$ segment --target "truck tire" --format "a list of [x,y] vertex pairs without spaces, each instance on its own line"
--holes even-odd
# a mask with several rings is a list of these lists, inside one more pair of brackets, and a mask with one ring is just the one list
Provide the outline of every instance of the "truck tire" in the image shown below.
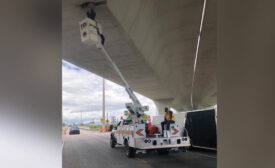
[[110,144],[111,148],[114,148],[116,144],[114,140],[111,138],[110,140]]
[[135,156],[136,151],[135,148],[129,146],[128,141],[125,141],[125,152],[126,156],[130,158]]
[[111,148],[114,148],[116,144],[115,138],[114,137],[112,133],[110,139],[110,144]]
[[158,149],[157,151],[159,155],[168,155],[169,153],[169,149]]

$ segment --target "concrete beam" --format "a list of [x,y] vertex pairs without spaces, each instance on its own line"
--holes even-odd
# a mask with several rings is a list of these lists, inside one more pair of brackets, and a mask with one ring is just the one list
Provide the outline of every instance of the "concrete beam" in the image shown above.
[[[169,1],[165,0],[108,0],[106,6],[98,6],[96,10],[97,12],[97,21],[102,24],[104,34],[106,38],[105,48],[109,53],[134,91],[154,100],[173,100],[170,106],[178,111],[191,110],[191,92],[193,71],[197,39],[199,30],[203,4],[202,0],[173,0]],[[116,83],[122,84],[119,79],[110,67],[102,54],[94,47],[87,46],[81,43],[79,33],[78,22],[85,17],[85,12],[76,7],[79,1],[71,0],[63,0],[63,32],[63,59],[68,61]],[[195,109],[208,107],[217,104],[216,95],[217,91],[216,82],[216,0],[208,0],[207,3],[200,48],[198,58],[194,84],[193,99]]]

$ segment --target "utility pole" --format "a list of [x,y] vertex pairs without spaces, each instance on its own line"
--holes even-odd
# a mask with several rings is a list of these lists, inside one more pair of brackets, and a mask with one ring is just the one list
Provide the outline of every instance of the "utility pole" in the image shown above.
[[102,114],[103,122],[101,123],[103,124],[102,129],[103,133],[105,129],[105,80],[103,77],[103,103],[102,107],[103,105],[102,110]]
[[107,121],[107,131],[109,128],[109,122],[108,115],[108,111],[107,114],[107,118],[106,123]]
[[81,126],[83,122],[82,121],[82,110],[81,113],[81,120],[80,124]]

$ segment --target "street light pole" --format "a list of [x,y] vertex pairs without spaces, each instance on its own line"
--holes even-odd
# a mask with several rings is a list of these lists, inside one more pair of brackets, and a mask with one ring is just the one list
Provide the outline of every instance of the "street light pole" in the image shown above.
[[82,125],[82,110],[81,113],[81,120],[80,125]]

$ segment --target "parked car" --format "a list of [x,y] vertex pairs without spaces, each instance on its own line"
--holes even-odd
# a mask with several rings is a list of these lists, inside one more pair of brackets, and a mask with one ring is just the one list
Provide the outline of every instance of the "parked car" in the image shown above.
[[76,134],[80,134],[80,130],[77,126],[73,126],[70,128],[69,135]]

